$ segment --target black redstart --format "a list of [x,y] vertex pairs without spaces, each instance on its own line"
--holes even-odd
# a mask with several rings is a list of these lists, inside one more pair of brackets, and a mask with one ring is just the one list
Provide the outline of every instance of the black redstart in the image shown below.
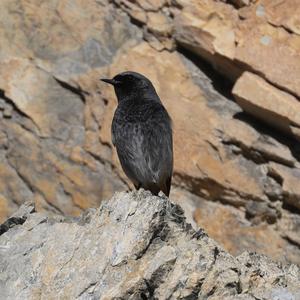
[[138,73],[129,71],[118,74],[112,79],[101,79],[101,80],[114,86],[115,91],[118,101],[118,105],[113,118],[112,125],[112,141],[116,148],[120,162],[125,173],[133,183],[136,189],[143,188],[150,191],[156,196],[161,190],[167,196],[169,196],[173,166],[172,122],[166,110],[162,104],[151,81],[144,76]]

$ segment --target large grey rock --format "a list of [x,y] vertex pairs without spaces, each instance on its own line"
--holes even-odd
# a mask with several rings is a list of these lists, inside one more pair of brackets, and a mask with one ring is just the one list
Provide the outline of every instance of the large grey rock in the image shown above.
[[[87,207],[98,207],[102,199],[109,199],[114,192],[127,189],[128,185],[111,141],[111,121],[116,105],[116,99],[111,87],[101,83],[98,79],[128,70],[141,72],[151,79],[174,122],[174,174],[171,198],[187,210],[187,216],[204,229],[232,254],[237,255],[246,250],[260,252],[278,261],[300,264],[300,213],[300,193],[297,183],[300,172],[299,142],[293,140],[293,136],[300,136],[295,97],[300,92],[297,83],[299,67],[299,1],[283,1],[279,6],[272,0],[257,1],[243,0],[208,0],[202,1],[168,0],[1,0],[0,8],[0,222],[4,221],[26,201],[35,200],[37,211],[46,210],[57,214],[79,216]],[[261,123],[243,113],[241,108],[234,102],[230,93],[233,84],[218,75],[203,59],[234,81],[245,70],[251,71],[263,83],[265,79],[270,87],[240,79],[234,91],[250,105],[241,105],[245,111],[259,117],[262,111]],[[275,108],[273,98],[267,104],[264,97],[258,97],[264,90],[270,95],[279,95]],[[20,218],[11,218],[3,229],[24,222]],[[278,247],[268,247],[270,242]],[[278,118],[272,118],[272,110]]]
[[227,253],[221,248],[201,230],[196,232],[186,222],[181,208],[173,204],[165,197],[156,197],[145,191],[127,193],[118,193],[110,200],[102,203],[99,209],[91,209],[78,218],[47,217],[47,214],[31,212],[28,216],[28,209],[24,209],[26,221],[21,225],[16,225],[3,233],[0,238],[0,291],[1,299],[182,299],[300,299],[300,271],[296,265],[278,265],[263,256],[247,253],[235,258]]

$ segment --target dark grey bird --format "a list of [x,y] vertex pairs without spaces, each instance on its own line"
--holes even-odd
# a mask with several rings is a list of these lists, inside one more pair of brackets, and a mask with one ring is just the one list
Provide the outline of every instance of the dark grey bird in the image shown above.
[[118,105],[113,118],[112,125],[112,141],[116,148],[120,162],[125,173],[133,183],[136,189],[143,188],[151,191],[155,196],[161,191],[167,196],[169,196],[173,169],[173,155],[172,124],[170,116],[162,104],[158,95],[154,87],[149,79],[138,73],[129,71],[118,74],[112,79],[101,79],[101,80],[114,86],[114,88],[118,101]]

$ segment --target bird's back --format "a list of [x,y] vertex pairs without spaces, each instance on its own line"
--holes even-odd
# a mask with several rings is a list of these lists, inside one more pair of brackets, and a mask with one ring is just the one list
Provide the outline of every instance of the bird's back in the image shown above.
[[136,101],[129,100],[120,102],[117,108],[113,119],[112,128],[113,143],[115,144],[120,161],[124,171],[134,184],[138,188],[142,187],[157,195],[161,189],[167,196],[169,195],[173,165],[172,130],[170,117],[160,101],[154,101],[144,100]]

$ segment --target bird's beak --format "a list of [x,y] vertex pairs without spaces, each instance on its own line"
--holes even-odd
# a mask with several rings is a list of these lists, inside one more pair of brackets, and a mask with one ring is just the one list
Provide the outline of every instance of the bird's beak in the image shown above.
[[112,85],[115,85],[119,83],[119,82],[113,79],[101,79],[101,81],[108,83]]

